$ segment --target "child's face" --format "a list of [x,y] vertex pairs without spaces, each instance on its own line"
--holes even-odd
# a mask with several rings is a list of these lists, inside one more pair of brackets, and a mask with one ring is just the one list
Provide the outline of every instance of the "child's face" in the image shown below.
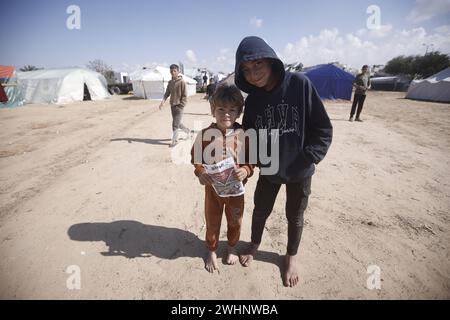
[[235,106],[236,105],[223,104],[219,104],[213,108],[213,115],[216,120],[216,123],[219,129],[224,130],[232,128],[232,127],[236,120],[239,116],[239,107]]
[[171,69],[170,70],[170,71],[172,78],[177,78],[178,74],[179,74],[179,70],[175,68]]
[[244,77],[247,82],[254,86],[261,88],[266,88],[271,81],[272,67],[270,59],[259,59],[251,61],[241,63],[241,68]]

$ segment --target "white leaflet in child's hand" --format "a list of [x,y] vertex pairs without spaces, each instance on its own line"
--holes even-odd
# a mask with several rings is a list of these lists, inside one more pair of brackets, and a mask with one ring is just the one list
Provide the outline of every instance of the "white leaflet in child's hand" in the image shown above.
[[243,183],[236,178],[233,173],[236,167],[234,160],[231,156],[215,164],[209,165],[203,164],[206,171],[213,180],[213,187],[217,194],[221,197],[237,196],[241,195],[245,193],[245,189]]

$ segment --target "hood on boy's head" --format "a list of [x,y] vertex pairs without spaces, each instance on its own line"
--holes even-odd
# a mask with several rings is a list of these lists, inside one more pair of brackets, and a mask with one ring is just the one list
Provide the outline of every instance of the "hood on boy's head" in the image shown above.
[[235,83],[238,88],[243,91],[247,93],[260,89],[248,83],[245,79],[242,72],[240,67],[241,63],[258,59],[269,58],[274,60],[273,69],[274,73],[279,73],[283,80],[285,72],[283,62],[278,58],[274,50],[262,39],[258,37],[254,36],[250,36],[243,39],[239,45],[236,53],[235,76]]

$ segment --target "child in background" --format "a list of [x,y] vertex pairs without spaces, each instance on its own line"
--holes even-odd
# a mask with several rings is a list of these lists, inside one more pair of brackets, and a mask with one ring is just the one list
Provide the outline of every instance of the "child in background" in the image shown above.
[[190,131],[187,127],[182,124],[182,118],[187,101],[187,96],[186,85],[184,81],[182,76],[179,72],[179,66],[173,63],[170,67],[170,71],[172,78],[169,82],[167,86],[166,91],[162,100],[159,106],[160,111],[164,105],[165,101],[170,97],[170,101],[172,117],[172,132],[173,130],[171,147],[175,146],[178,141],[178,134],[180,130],[185,132],[189,137]]

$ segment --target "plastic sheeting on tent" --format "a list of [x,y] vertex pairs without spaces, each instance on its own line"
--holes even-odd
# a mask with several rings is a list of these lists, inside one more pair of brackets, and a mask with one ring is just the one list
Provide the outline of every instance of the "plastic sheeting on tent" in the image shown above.
[[12,66],[8,66],[0,65],[0,81],[1,81],[6,78],[9,78],[13,76],[15,72],[15,68]]
[[450,67],[449,67],[423,80],[413,80],[411,83],[405,98],[420,100],[426,100],[440,102],[450,102]]
[[[133,94],[138,97],[146,99],[156,99],[161,100],[163,97],[169,81],[172,79],[169,68],[159,67],[159,66],[153,69],[144,69],[133,72],[130,76],[133,88]],[[190,96],[196,94],[196,88],[197,82],[193,79],[186,76],[182,75],[186,84],[187,96]]]
[[410,80],[408,77],[399,75],[397,76],[393,76],[375,77],[371,78],[371,90],[390,91],[401,91],[406,92],[409,86]]
[[19,72],[17,75],[24,98],[24,103],[55,103],[62,104],[85,100],[86,87],[91,100],[100,100],[109,97],[106,79],[99,73],[87,69],[79,68],[66,68],[62,69],[48,69],[25,72]]
[[340,99],[351,100],[352,90],[352,82],[354,79],[353,75],[332,64],[324,64],[306,68],[302,71],[311,81],[318,92],[319,96],[323,99]]
[[7,101],[0,103],[0,108],[10,108],[23,105],[23,95],[18,83],[14,66],[4,66],[0,65],[0,83],[3,84],[2,87],[6,96]]

